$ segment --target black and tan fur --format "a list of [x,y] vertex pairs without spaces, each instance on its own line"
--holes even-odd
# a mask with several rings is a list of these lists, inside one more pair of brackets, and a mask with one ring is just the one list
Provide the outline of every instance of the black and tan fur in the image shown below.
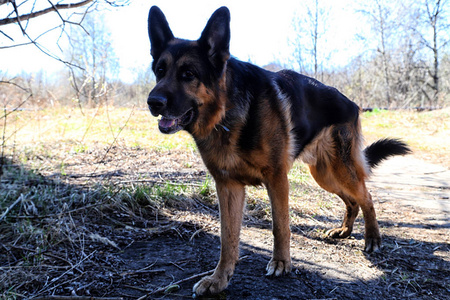
[[272,257],[267,267],[267,274],[278,276],[291,271],[288,197],[289,191],[288,172],[296,158],[300,158],[309,165],[311,173],[320,186],[329,192],[337,194],[345,203],[347,210],[341,227],[328,231],[329,237],[344,238],[351,234],[354,221],[361,207],[365,222],[365,252],[377,251],[381,244],[381,238],[371,197],[364,182],[370,174],[370,168],[389,156],[408,153],[409,149],[404,143],[393,139],[380,140],[363,150],[358,106],[335,89],[303,75],[287,70],[274,73],[230,57],[229,49],[230,33],[230,15],[227,8],[223,7],[214,12],[197,42],[174,38],[165,17],[159,8],[152,7],[149,14],[149,32],[153,61],[152,68],[158,81],[148,98],[149,109],[154,116],[161,116],[158,127],[162,133],[173,133],[184,129],[193,136],[205,164],[215,180],[219,202],[221,223],[221,256],[214,274],[204,278],[194,286],[194,292],[198,295],[218,293],[226,288],[233,274],[238,255],[240,229],[242,220],[246,185],[263,185],[267,188],[272,207],[274,243]]

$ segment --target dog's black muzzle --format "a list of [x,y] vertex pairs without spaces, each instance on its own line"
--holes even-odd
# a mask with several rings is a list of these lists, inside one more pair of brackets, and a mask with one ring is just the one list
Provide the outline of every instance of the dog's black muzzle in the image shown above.
[[[168,99],[167,97],[158,93],[151,92],[147,100],[148,107],[152,115],[156,117],[160,115],[162,116],[158,123],[159,130],[163,133],[168,134],[174,133],[178,131],[182,130],[191,123],[194,119],[196,115],[195,110],[191,107],[182,108],[178,110],[174,110],[169,108]],[[173,98],[171,101],[173,107]]]
[[151,113],[155,117],[163,113],[167,106],[167,98],[162,96],[150,94],[147,100],[147,103]]

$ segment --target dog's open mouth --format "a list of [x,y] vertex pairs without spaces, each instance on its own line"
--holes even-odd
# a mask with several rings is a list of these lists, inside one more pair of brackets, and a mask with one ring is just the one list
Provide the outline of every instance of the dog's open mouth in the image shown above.
[[186,126],[191,123],[192,119],[193,119],[194,113],[193,109],[190,109],[180,117],[176,118],[170,118],[162,116],[162,117],[159,121],[159,130],[163,133],[167,134],[171,134],[177,132],[181,130]]

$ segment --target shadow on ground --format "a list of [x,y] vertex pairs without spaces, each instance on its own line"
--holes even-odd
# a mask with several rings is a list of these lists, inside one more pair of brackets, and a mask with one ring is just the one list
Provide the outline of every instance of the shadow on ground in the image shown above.
[[[347,261],[344,250],[348,251],[348,260],[354,260],[351,253],[360,251],[344,243],[338,242],[339,250],[334,249],[335,245],[319,240],[312,248],[300,247],[301,249],[292,248],[294,271],[287,276],[279,278],[269,278],[265,276],[265,267],[270,258],[270,250],[256,246],[248,240],[243,240],[241,244],[241,260],[237,267],[230,285],[227,290],[214,298],[223,299],[394,299],[445,299],[450,296],[449,285],[450,274],[449,269],[450,263],[441,256],[434,254],[438,250],[448,253],[449,245],[445,243],[425,243],[421,241],[384,236],[385,246],[381,252],[369,255],[362,254],[365,266],[361,267],[361,260],[352,262],[358,265],[351,266],[352,261]],[[161,236],[147,242],[141,242],[122,252],[121,257],[127,265],[139,269],[151,264],[153,269],[159,271],[136,279],[135,286],[123,292],[136,295],[136,287],[152,289],[168,286],[177,281],[213,269],[219,257],[219,237],[209,234],[202,234],[189,242],[174,236]],[[180,289],[169,295],[159,294],[152,297],[162,296],[169,299],[185,298],[192,296],[192,286],[199,278],[179,284]],[[340,256],[326,260],[329,253]],[[294,233],[293,240],[305,238]],[[361,269],[373,269],[373,272],[367,271],[361,272]]]
[[[62,296],[77,299],[84,296],[113,299],[136,299],[145,296],[149,299],[183,299],[192,297],[192,286],[200,279],[197,275],[214,268],[220,253],[219,245],[217,208],[215,204],[195,197],[175,199],[157,207],[156,203],[138,201],[139,194],[130,192],[130,184],[158,184],[158,180],[180,176],[200,183],[206,174],[199,168],[191,168],[187,171],[172,171],[174,166],[157,170],[142,180],[143,167],[109,166],[102,162],[103,170],[88,161],[75,172],[67,168],[64,175],[55,171],[41,174],[10,161],[1,178],[1,212],[4,216],[0,224],[0,294],[4,298],[48,299]],[[363,253],[363,225],[359,218],[352,237],[344,240],[330,240],[323,237],[323,230],[339,224],[341,218],[317,213],[314,217],[314,225],[308,225],[312,216],[305,216],[305,225],[292,226],[292,253],[294,270],[291,274],[280,278],[265,278],[265,267],[270,258],[272,245],[270,225],[269,221],[246,217],[241,236],[241,259],[228,289],[214,298],[223,299],[450,299],[449,223],[431,224],[419,219],[424,208],[414,211],[398,208],[386,208],[380,203],[380,225],[385,245],[380,252],[369,255]]]

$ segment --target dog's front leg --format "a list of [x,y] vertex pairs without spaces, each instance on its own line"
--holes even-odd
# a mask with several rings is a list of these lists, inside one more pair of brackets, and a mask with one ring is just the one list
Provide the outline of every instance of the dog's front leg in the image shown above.
[[245,188],[242,184],[231,182],[216,181],[216,187],[219,200],[219,204],[221,227],[221,251],[220,260],[213,274],[204,278],[194,285],[193,291],[198,296],[208,294],[217,294],[224,290],[227,286],[233,274],[236,262],[237,262],[239,253],[239,237],[242,220],[245,195]]
[[287,172],[280,172],[276,177],[274,176],[265,183],[267,188],[272,207],[273,231],[274,236],[273,255],[267,266],[267,275],[269,276],[273,275],[278,276],[289,273],[292,268],[290,254],[290,238],[289,215],[289,184],[287,174]]

